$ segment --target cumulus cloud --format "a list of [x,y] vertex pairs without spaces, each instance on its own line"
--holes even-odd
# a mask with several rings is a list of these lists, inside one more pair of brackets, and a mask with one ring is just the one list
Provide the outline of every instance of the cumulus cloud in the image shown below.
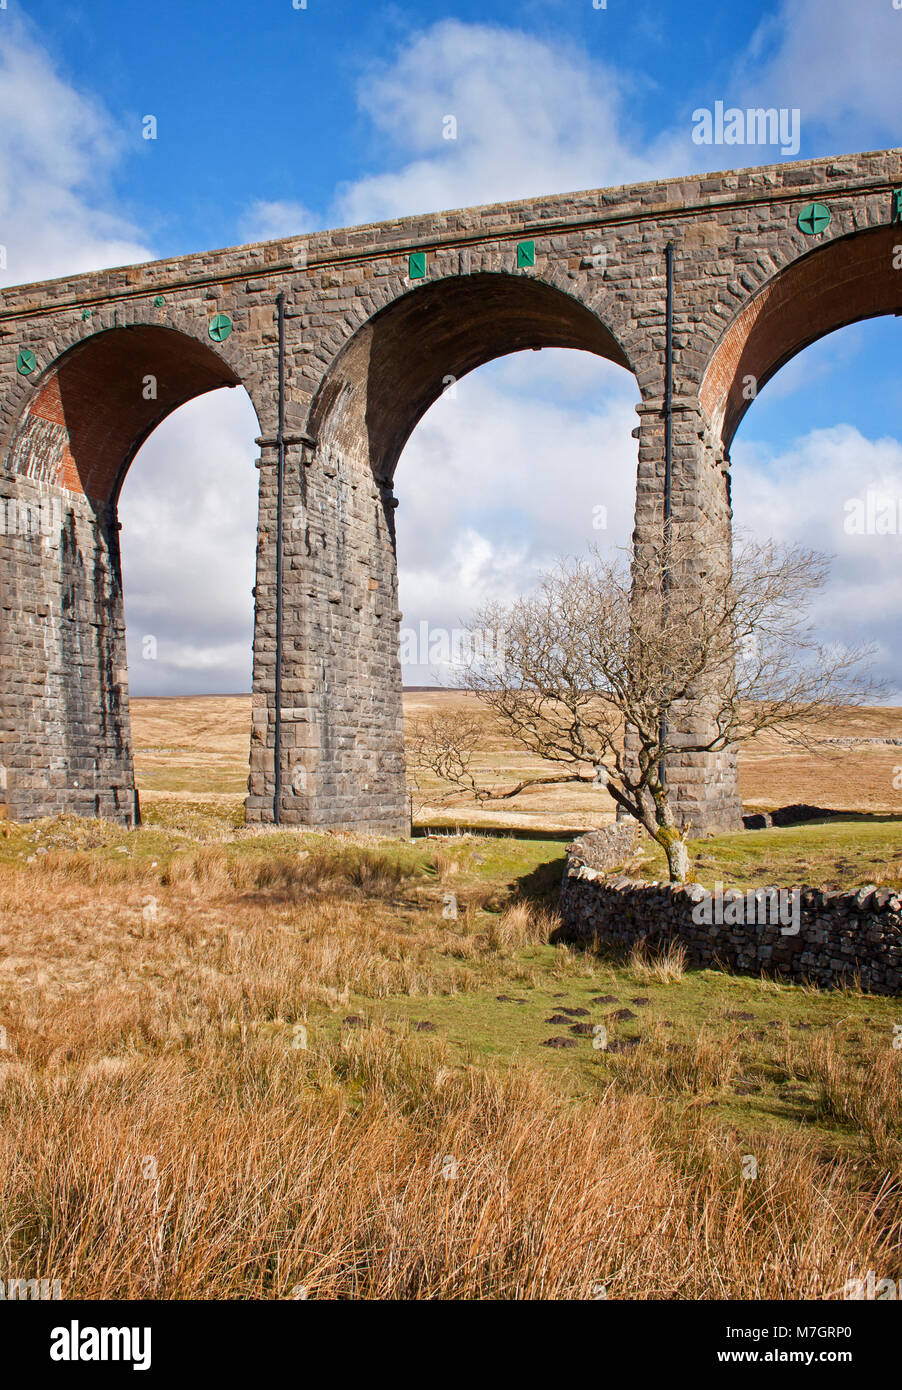
[[[121,498],[122,544],[131,689],[135,694],[241,691],[250,688],[256,510],[256,416],[244,391],[226,391],[196,400],[158,428],[133,463]],[[150,259],[153,255],[129,222],[116,212],[109,181],[124,154],[123,136],[99,101],[67,83],[25,27],[5,15],[0,39],[0,240],[5,252],[0,284],[11,284]],[[261,204],[257,207],[258,235],[278,235],[284,222],[306,215],[289,205]],[[155,660],[148,656],[148,636],[157,644]]]
[[258,452],[253,443],[259,429],[253,406],[243,389],[227,389],[198,398],[164,421],[146,442],[130,468],[120,500],[122,560],[131,693],[137,695],[240,692],[250,689],[258,473],[253,464]]
[[768,105],[796,107],[801,111],[806,144],[831,153],[877,148],[898,143],[898,100],[899,56],[902,43],[902,11],[889,0],[853,5],[846,0],[782,0],[773,14],[761,22],[737,72],[741,72],[747,93],[759,95]]
[[[850,644],[873,642],[878,649],[875,672],[885,679],[898,698],[902,691],[902,592],[898,583],[901,537],[898,521],[902,510],[902,443],[893,438],[869,439],[858,429],[845,423],[828,429],[815,429],[799,438],[790,449],[777,453],[760,444],[737,444],[733,451],[733,496],[735,524],[755,535],[804,545],[832,556],[831,580],[812,610],[814,622],[825,640]],[[872,514],[895,504],[897,526],[883,535],[856,531],[857,504],[866,510],[869,491],[882,501],[872,504]]]
[[[443,683],[450,669],[430,657],[419,636],[422,623],[429,638],[459,626],[487,599],[508,600],[534,586],[540,573],[562,555],[582,554],[593,544],[604,550],[627,547],[632,529],[636,470],[634,390],[629,376],[583,353],[545,352],[514,356],[457,384],[457,399],[442,398],[420,423],[401,460],[396,485],[401,504],[397,516],[403,627],[418,634],[412,651],[422,660],[405,666],[407,684]],[[876,645],[875,674],[884,679],[893,698],[902,698],[902,593],[898,584],[899,549],[902,544],[902,443],[891,437],[872,439],[850,424],[808,431],[780,452],[760,442],[737,442],[733,450],[733,502],[736,527],[753,535],[816,549],[832,557],[831,580],[812,608],[812,619],[823,641]],[[866,506],[872,493],[871,515],[882,513],[884,534],[858,533],[852,518]],[[594,409],[585,404],[590,392],[596,397]],[[600,506],[605,528],[596,527]]]
[[442,20],[407,41],[392,60],[371,69],[358,88],[358,104],[370,121],[384,169],[343,186],[322,221],[333,224],[359,223],[448,208],[702,172],[727,165],[778,162],[782,156],[780,146],[703,146],[693,142],[692,109],[719,100],[732,104],[801,109],[803,148],[851,150],[897,139],[896,90],[902,12],[887,3],[855,8],[843,0],[782,0],[777,10],[759,25],[747,50],[731,65],[696,75],[695,94],[651,136],[641,136],[631,117],[640,78],[593,57],[572,43],[539,37],[505,26]]
[[[534,586],[540,573],[562,555],[582,553],[593,544],[603,550],[627,546],[633,523],[637,453],[631,431],[635,424],[636,385],[628,373],[590,355],[566,351],[517,354],[460,381],[433,406],[413,434],[396,473],[400,597],[405,629],[452,630],[466,622],[475,609],[491,599],[507,600]],[[406,665],[407,684],[427,684],[446,675],[424,659]]]
[[317,225],[315,216],[302,204],[288,200],[259,200],[253,202],[246,210],[239,225],[239,233],[243,242],[265,241],[300,235],[313,229]]
[[409,41],[392,62],[370,72],[359,88],[358,100],[381,144],[384,163],[396,168],[360,179],[340,190],[334,212],[340,222],[357,223],[403,215],[555,192],[610,185],[643,176],[653,163],[629,129],[624,100],[625,82],[611,67],[593,60],[575,46],[543,40],[511,28],[446,19]]
[[107,181],[122,154],[121,135],[99,101],[64,81],[45,52],[11,16],[5,17],[0,37],[0,222],[0,243],[5,249],[5,268],[0,264],[0,284],[12,284],[149,259],[153,255],[129,221],[114,210]]

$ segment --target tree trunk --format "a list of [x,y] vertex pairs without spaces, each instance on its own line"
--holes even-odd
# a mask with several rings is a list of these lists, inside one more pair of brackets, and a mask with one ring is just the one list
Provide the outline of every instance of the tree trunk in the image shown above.
[[669,839],[663,845],[667,858],[670,882],[684,883],[688,877],[690,864],[688,850],[686,845],[682,838]]
[[666,790],[662,782],[658,780],[651,785],[649,789],[654,803],[655,811],[656,829],[651,833],[664,850],[667,858],[670,883],[683,883],[688,879],[690,864],[688,850],[682,833],[677,829],[673,813]]

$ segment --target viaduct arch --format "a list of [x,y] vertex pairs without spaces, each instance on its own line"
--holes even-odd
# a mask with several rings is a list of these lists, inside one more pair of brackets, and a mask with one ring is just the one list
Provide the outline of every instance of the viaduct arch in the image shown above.
[[[3,290],[0,296],[0,604],[0,808],[19,820],[65,810],[132,821],[135,815],[116,514],[119,489],[134,454],[155,426],[181,403],[219,386],[243,384],[260,423],[258,540],[248,820],[393,832],[404,827],[404,775],[395,554],[394,466],[414,425],[447,383],[496,356],[532,346],[580,347],[632,369],[640,391],[635,541],[655,545],[664,504],[665,247],[674,244],[672,521],[691,530],[699,573],[728,560],[730,547],[729,446],[751,394],[802,347],[847,322],[902,310],[902,272],[895,269],[902,228],[902,151],[891,150],[462,210],[214,252]],[[697,830],[734,826],[740,814],[734,755],[728,752],[671,757],[667,773],[680,816]],[[681,711],[675,734],[695,743],[707,725],[704,701]],[[284,302],[281,372],[276,302]],[[281,624],[275,579],[281,550]]]

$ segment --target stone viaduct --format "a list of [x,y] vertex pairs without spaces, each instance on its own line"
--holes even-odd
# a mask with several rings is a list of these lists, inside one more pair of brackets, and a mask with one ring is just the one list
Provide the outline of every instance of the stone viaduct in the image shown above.
[[[806,344],[848,323],[902,310],[902,150],[891,150],[479,207],[235,248],[5,289],[0,297],[0,490],[4,502],[0,572],[0,813],[21,820],[64,811],[132,823],[136,817],[117,522],[117,498],[134,455],[159,422],[187,400],[218,387],[244,385],[259,418],[259,509],[248,821],[395,832],[405,825],[394,470],[411,431],[448,382],[501,355],[528,348],[565,347],[592,351],[633,371],[639,388],[636,541],[659,531],[665,491],[665,247],[673,243],[670,507],[674,525],[691,526],[701,559],[727,555],[730,541],[730,442],[755,390]],[[672,757],[667,774],[681,814],[699,830],[738,823],[735,756],[692,753]],[[685,731],[705,726],[702,707],[686,712]]]

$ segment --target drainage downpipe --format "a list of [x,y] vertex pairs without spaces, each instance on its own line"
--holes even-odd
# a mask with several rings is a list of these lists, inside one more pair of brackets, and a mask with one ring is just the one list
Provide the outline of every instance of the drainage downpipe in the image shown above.
[[[665,451],[663,547],[665,566],[663,578],[663,590],[665,597],[670,587],[669,561],[668,556],[671,533],[672,505],[672,437],[673,415],[673,302],[674,280],[674,243],[670,240],[665,247],[666,267],[666,299],[665,318],[666,330],[664,398],[664,447]],[[662,714],[660,722],[660,740],[662,745],[667,739],[667,716]],[[666,765],[662,761],[661,770],[662,782],[666,785]]]
[[[665,546],[669,543],[672,511],[672,435],[673,413],[673,299],[674,277],[674,244],[671,240],[665,247],[666,265],[666,331],[664,409],[665,451],[664,505],[664,538]],[[665,586],[669,587],[667,571],[665,571]]]
[[274,758],[274,824],[281,825],[281,794],[282,790],[281,741],[283,623],[283,527],[285,448],[285,406],[284,293],[277,295],[278,341],[278,403],[276,533],[276,612],[275,679]]

